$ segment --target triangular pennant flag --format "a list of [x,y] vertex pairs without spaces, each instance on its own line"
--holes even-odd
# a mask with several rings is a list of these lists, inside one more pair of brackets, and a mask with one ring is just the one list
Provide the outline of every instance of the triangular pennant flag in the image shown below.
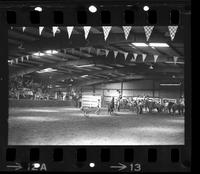
[[92,47],[88,47],[88,52],[90,55],[92,48]]
[[147,54],[142,54],[142,61],[144,62],[147,56]]
[[152,33],[154,26],[144,26],[145,36],[146,34],[146,40],[148,41]]
[[97,57],[100,53],[100,49],[96,49]]
[[154,63],[158,62],[157,61],[158,55],[154,55]]
[[21,59],[22,63],[24,59],[22,56]]
[[177,31],[178,27],[179,26],[168,26],[169,31],[171,39],[171,42],[173,40]]
[[106,41],[112,27],[113,26],[102,26],[104,35],[104,40]]
[[68,38],[70,38],[73,30],[75,28],[72,26],[67,26]]
[[109,52],[109,50],[105,50],[106,58],[108,56]]
[[130,26],[124,26],[122,27],[124,32],[125,37],[126,41],[128,37],[132,27]]
[[136,53],[132,54],[134,55],[134,61],[136,61],[138,54]]
[[29,60],[29,55],[26,55],[27,60]]
[[85,39],[87,39],[89,32],[91,28],[91,26],[85,26],[83,27],[85,34]]
[[41,35],[44,28],[45,27],[41,26],[39,28],[39,35]]
[[26,27],[22,27],[23,33],[25,31]]
[[73,47],[71,50],[72,55],[73,54],[74,54],[75,51]]
[[176,56],[172,57],[174,58],[174,64],[176,64],[178,59],[178,57]]
[[52,28],[54,38],[56,33],[57,32],[58,28],[57,26],[56,26],[53,26]]
[[124,52],[124,55],[125,61],[128,55],[128,53]]
[[67,50],[65,48],[64,50],[64,54],[66,54]]
[[13,28],[13,26],[11,26],[11,31]]
[[18,58],[15,59],[16,63],[18,63]]
[[116,58],[118,54],[118,51],[114,51],[114,57]]

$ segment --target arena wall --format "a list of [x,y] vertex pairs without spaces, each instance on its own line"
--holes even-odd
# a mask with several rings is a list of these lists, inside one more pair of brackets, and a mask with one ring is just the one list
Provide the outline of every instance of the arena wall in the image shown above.
[[28,100],[22,99],[18,100],[14,99],[10,99],[9,102],[9,107],[30,107],[28,108],[33,107],[65,107],[63,106],[70,107],[74,107],[75,105],[74,101],[70,100],[64,101],[48,100]]
[[119,95],[118,91],[122,92],[122,96],[128,97],[131,96],[138,96],[138,95],[142,96],[147,95],[151,97],[170,98],[179,98],[182,94],[183,96],[183,87],[178,86],[174,86],[170,87],[169,86],[165,87],[161,87],[159,81],[147,80],[137,80],[133,81],[115,83],[103,84],[92,86],[86,87],[82,89],[82,94],[85,95],[101,95],[104,101],[110,100],[111,96],[117,96]]

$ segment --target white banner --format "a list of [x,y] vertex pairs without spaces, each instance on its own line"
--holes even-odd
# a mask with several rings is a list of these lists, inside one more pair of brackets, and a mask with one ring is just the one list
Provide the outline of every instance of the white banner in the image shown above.
[[111,30],[112,26],[102,26],[104,35],[104,40],[106,41],[109,34]]
[[22,31],[24,32],[26,28],[27,27],[22,27]]
[[132,27],[130,26],[124,26],[122,27],[124,32],[125,37],[126,41],[128,37]]
[[96,51],[97,57],[99,55],[101,50],[97,48]]
[[57,26],[56,26],[53,26],[52,28],[54,38],[56,33],[57,32],[58,28]]
[[24,59],[22,56],[21,59],[22,63]]
[[108,56],[109,52],[109,50],[105,50],[106,58]]
[[66,48],[65,50],[64,48],[64,54],[68,53],[67,52]]
[[128,53],[124,52],[124,55],[125,61],[128,55]]
[[39,28],[39,35],[41,35],[44,28],[45,27],[41,26]]
[[74,28],[74,26],[67,26],[66,29],[67,27],[68,37],[70,39],[72,33]]
[[178,57],[176,56],[172,57],[174,58],[174,64],[176,64],[178,59]]
[[73,54],[74,54],[75,51],[73,47],[71,50],[72,55]]
[[152,33],[154,26],[144,26],[145,36],[146,34],[146,40],[148,41]]
[[158,55],[154,55],[154,63],[156,63],[158,58]]
[[87,39],[89,32],[91,28],[91,26],[85,26],[83,27],[85,35],[85,39]]
[[90,55],[92,48],[92,47],[88,47],[88,52]]
[[142,58],[143,62],[144,62],[147,56],[147,54],[142,54]]
[[114,51],[114,57],[116,58],[118,54],[118,51]]
[[136,61],[138,54],[136,53],[132,54],[134,55],[134,61]]
[[172,42],[174,38],[178,28],[178,26],[168,26],[169,31],[171,39]]
[[29,55],[26,55],[27,60],[29,60]]

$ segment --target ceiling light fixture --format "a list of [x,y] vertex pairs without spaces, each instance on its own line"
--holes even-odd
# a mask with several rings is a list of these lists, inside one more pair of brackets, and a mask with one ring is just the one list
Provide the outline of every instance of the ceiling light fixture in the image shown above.
[[144,11],[148,11],[149,10],[149,6],[144,6],[143,9]]
[[84,78],[89,76],[88,75],[83,75],[80,77]]
[[149,43],[149,46],[154,47],[168,47],[170,46],[166,43]]
[[146,47],[149,46],[145,43],[132,43],[132,45],[139,47]]
[[150,69],[154,69],[152,65],[148,68]]
[[160,86],[180,86],[182,84],[180,83],[176,83],[172,84],[160,84]]
[[42,7],[35,7],[34,9],[35,11],[42,12]]
[[57,71],[57,69],[49,68],[44,69],[39,71],[35,71],[38,73],[44,73]]
[[91,13],[93,13],[97,12],[97,10],[96,6],[92,5],[90,5],[89,8],[88,8]]
[[74,66],[80,68],[87,67],[91,67],[95,65],[96,64],[89,64],[85,65],[76,65]]

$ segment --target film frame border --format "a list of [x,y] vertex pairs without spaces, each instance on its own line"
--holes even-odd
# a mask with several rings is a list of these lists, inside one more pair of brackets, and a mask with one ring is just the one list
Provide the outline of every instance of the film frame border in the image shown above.
[[[1,163],[0,170],[6,170],[4,166],[7,164],[6,157],[6,153],[7,147],[12,153],[15,152],[11,149],[16,149],[16,162],[21,162],[25,167],[30,161],[30,157],[31,149],[39,149],[40,156],[38,160],[33,157],[32,162],[38,161],[47,163],[48,171],[58,171],[58,166],[61,171],[114,171],[109,169],[108,170],[108,165],[120,162],[124,163],[124,154],[127,149],[133,149],[135,158],[136,160],[142,164],[142,171],[147,172],[159,170],[160,171],[190,171],[191,163],[191,36],[190,13],[187,9],[188,1],[182,1],[176,4],[171,2],[167,5],[159,4],[155,5],[152,0],[151,8],[156,10],[158,17],[158,22],[153,25],[165,26],[170,25],[170,11],[174,9],[181,12],[179,25],[183,25],[185,33],[185,57],[185,73],[184,71],[185,79],[185,84],[186,112],[185,121],[185,145],[165,146],[98,146],[22,146],[11,146],[7,145],[8,135],[8,124],[7,120],[8,112],[8,104],[7,99],[8,93],[6,93],[8,84],[7,49],[8,51],[7,42],[7,32],[9,25],[7,23],[6,15],[7,11],[16,11],[17,17],[16,24],[11,24],[15,26],[40,26],[38,25],[50,26],[54,25],[53,16],[55,9],[49,8],[44,10],[47,12],[41,12],[40,24],[31,24],[28,16],[23,14],[30,14],[29,9],[24,11],[18,8],[0,8],[0,32],[1,38],[0,43],[1,53],[0,57],[1,64],[0,73],[0,81],[2,89],[1,102],[3,110],[1,109],[1,114],[3,118],[0,123],[0,134],[1,140],[0,159]],[[149,25],[148,20],[148,14],[141,9],[141,7],[148,4],[143,1],[132,7],[128,6],[126,0],[123,4],[117,2],[116,6],[107,4],[102,7],[98,4],[97,6],[101,9],[107,10],[111,12],[111,25],[121,26],[125,25],[123,13],[126,9],[136,11],[135,21],[133,25],[138,26]],[[64,15],[64,19],[62,24],[55,24],[58,25],[68,25],[81,26],[85,25],[98,26],[102,26],[100,13],[95,14],[93,17],[89,17],[88,23],[80,24],[77,21],[77,17],[76,13],[77,7],[74,3],[70,11],[65,10],[68,8],[62,9],[59,8],[55,11],[62,11]],[[63,153],[63,158],[62,163],[53,161],[51,156],[54,149],[62,149]],[[100,153],[101,149],[109,149],[110,153],[110,160],[107,162],[102,162],[100,158]],[[78,149],[86,149],[87,158],[77,162],[76,158]],[[178,162],[171,163],[171,151],[176,151],[177,148],[179,152],[179,158]],[[148,162],[148,153],[153,154],[157,153],[157,159],[153,162]],[[92,161],[96,163],[97,167],[92,169],[87,163]],[[66,13],[72,14],[71,21]],[[83,10],[83,7],[87,5],[83,4],[80,9]],[[113,18],[113,14],[117,14],[118,16]],[[88,5],[95,4],[90,1]],[[71,161],[69,157],[73,157]],[[45,16],[48,16],[47,21]]]

